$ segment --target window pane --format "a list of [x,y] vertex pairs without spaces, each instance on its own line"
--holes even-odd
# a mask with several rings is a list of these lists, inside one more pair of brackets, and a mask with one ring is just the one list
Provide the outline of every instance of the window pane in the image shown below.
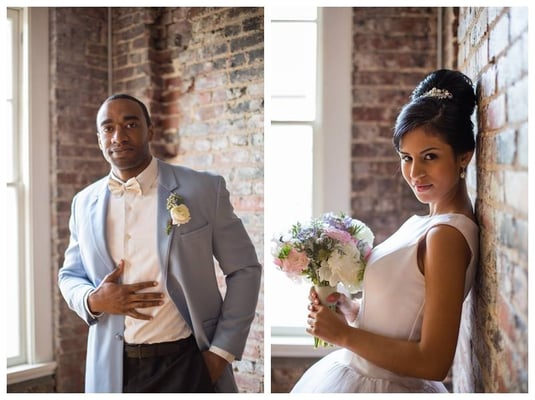
[[271,52],[272,56],[272,80],[271,84],[272,96],[272,120],[281,121],[312,121],[315,117],[316,60],[316,22],[275,22],[271,24],[272,28]]
[[18,214],[19,214],[16,188],[12,187],[8,187],[6,191],[6,226],[3,227],[4,233],[3,243],[5,243],[4,265],[6,270],[7,285],[7,297],[8,301],[6,305],[7,317],[6,321],[11,321],[6,325],[7,341],[6,346],[8,358],[17,357],[22,353],[22,347],[21,340],[22,334],[20,324],[21,307],[19,286],[20,282],[19,267],[21,261],[19,258],[19,245]]
[[[6,27],[5,35],[6,39],[5,43],[6,43],[7,50],[8,60],[13,60],[13,29],[14,29],[13,25],[14,21],[12,21],[8,16]],[[6,86],[6,91],[8,99],[11,99],[13,96],[13,89],[12,74],[13,66],[9,61],[5,65],[6,71],[6,75],[7,79],[4,81]]]
[[309,286],[305,284],[299,285],[289,279],[273,265],[270,248],[272,236],[288,229],[296,222],[310,219],[312,212],[312,182],[313,130],[311,126],[303,125],[272,125],[269,137],[265,144],[266,148],[265,154],[266,160],[265,181],[266,187],[265,198],[266,214],[270,217],[265,219],[266,238],[265,243],[266,267],[269,271],[266,275],[266,284],[275,292],[270,298],[270,310],[272,326],[304,327],[306,321]]
[[4,81],[6,85],[5,121],[6,135],[4,136],[7,156],[4,160],[3,171],[7,180],[11,182],[15,179],[15,168],[13,155],[17,152],[14,140],[15,136],[14,129],[15,131],[14,118],[15,118],[14,99],[16,94],[14,91],[17,86],[17,77],[15,65],[18,65],[18,58],[17,43],[12,40],[15,36],[15,31],[18,27],[17,12],[8,9],[8,17],[6,26],[7,46],[7,58]]

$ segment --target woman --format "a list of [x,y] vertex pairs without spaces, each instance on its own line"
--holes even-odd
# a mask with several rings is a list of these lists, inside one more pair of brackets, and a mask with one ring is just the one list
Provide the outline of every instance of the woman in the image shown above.
[[332,295],[337,302],[337,313],[321,305],[315,292],[311,290],[307,333],[343,348],[323,358],[309,369],[291,392],[447,392],[441,381],[445,378],[453,362],[461,318],[462,304],[472,285],[478,260],[478,230],[465,182],[466,168],[472,157],[475,145],[471,118],[476,102],[472,81],[458,71],[440,70],[428,75],[413,92],[410,103],[406,104],[397,119],[393,138],[394,146],[400,157],[402,175],[420,202],[429,204],[429,216],[412,216],[389,238],[374,249],[368,263],[363,283],[363,296],[361,302],[353,302],[341,294]]

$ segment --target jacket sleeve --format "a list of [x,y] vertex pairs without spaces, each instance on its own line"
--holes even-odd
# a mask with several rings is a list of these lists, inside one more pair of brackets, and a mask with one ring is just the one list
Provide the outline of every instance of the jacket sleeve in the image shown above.
[[213,237],[214,255],[226,277],[226,292],[222,307],[221,313],[213,340],[211,344],[227,351],[234,355],[239,360],[243,352],[251,324],[254,318],[260,287],[262,269],[257,257],[255,249],[241,221],[235,214],[229,198],[229,194],[223,178],[219,176],[217,201]]
[[72,202],[71,216],[69,221],[70,237],[69,244],[65,254],[63,266],[59,271],[58,276],[58,282],[60,290],[69,307],[73,310],[89,325],[96,323],[97,319],[89,313],[86,304],[87,293],[95,288],[88,277],[82,261],[78,239],[78,227],[76,219],[76,206],[77,198],[76,195]]

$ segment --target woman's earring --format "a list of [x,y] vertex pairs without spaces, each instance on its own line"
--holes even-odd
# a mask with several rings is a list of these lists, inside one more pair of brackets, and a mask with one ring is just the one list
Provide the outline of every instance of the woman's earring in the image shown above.
[[461,171],[460,176],[461,179],[465,179],[466,177],[466,167],[461,167]]

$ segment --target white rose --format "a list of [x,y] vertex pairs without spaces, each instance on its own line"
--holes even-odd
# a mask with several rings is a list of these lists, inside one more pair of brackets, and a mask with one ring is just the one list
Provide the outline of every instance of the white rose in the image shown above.
[[184,224],[190,221],[191,218],[189,210],[187,206],[183,204],[172,207],[170,211],[171,216],[173,225],[179,225]]

